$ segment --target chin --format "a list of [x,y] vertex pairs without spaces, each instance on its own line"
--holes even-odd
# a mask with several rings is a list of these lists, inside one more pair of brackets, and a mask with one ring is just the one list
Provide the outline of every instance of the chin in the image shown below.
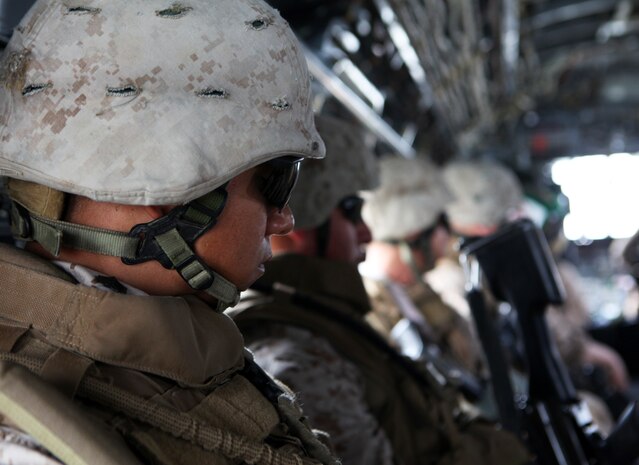
[[254,273],[249,277],[236,284],[238,290],[243,291],[247,290],[251,285],[264,275],[265,272],[264,265],[259,265],[256,269]]

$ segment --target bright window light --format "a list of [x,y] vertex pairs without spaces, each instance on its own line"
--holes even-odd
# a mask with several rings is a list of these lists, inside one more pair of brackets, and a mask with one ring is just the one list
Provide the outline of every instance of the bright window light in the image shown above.
[[564,220],[564,233],[569,240],[595,240],[609,238],[626,238],[632,236],[639,228],[639,216],[636,212],[636,203],[639,199],[639,154],[620,153],[609,155],[594,155],[560,159],[554,162],[551,169],[553,181],[561,186],[562,192],[569,198],[570,212]]

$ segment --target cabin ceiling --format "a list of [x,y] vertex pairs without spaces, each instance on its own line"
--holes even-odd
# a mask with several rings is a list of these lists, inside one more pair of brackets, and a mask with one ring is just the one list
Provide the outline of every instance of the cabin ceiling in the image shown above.
[[309,58],[318,62],[313,73],[320,88],[318,106],[329,106],[328,111],[344,112],[374,129],[387,148],[408,155],[418,151],[441,161],[453,156],[492,155],[524,168],[526,164],[562,156],[639,150],[639,85],[639,17],[638,0],[355,0],[349,2],[318,0],[272,0],[306,45]]

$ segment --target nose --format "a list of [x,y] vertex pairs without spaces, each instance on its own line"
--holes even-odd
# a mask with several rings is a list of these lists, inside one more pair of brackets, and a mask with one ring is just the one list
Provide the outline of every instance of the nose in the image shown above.
[[276,207],[269,207],[267,222],[266,234],[267,236],[274,235],[285,235],[292,231],[294,226],[294,218],[290,207],[287,205],[281,210]]

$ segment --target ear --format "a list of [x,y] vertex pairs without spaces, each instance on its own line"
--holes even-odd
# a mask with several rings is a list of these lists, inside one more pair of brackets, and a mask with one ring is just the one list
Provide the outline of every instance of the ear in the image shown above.
[[146,217],[147,216],[149,221],[152,221],[161,217],[165,215],[172,210],[176,206],[161,205],[155,206],[157,205],[148,205],[146,206],[141,206],[142,211]]

